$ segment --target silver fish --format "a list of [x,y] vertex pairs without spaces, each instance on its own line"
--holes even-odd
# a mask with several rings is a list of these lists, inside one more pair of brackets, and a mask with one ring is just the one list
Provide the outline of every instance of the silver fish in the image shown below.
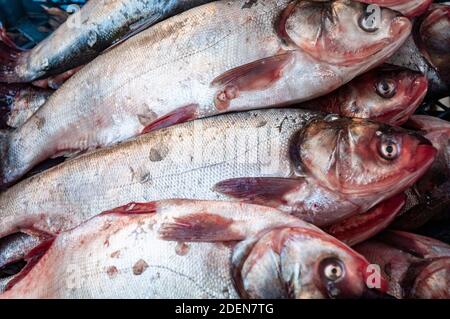
[[3,135],[1,141],[2,150],[0,181],[4,186],[12,183],[38,163],[50,157],[70,154],[114,144],[149,131],[176,123],[229,111],[239,111],[305,101],[332,91],[366,70],[378,64],[398,49],[410,32],[411,24],[409,20],[388,9],[382,9],[382,18],[377,28],[367,28],[363,22],[366,17],[364,4],[342,0],[327,2],[276,0],[261,0],[248,7],[246,0],[232,1],[219,1],[198,7],[160,23],[128,40],[112,50],[100,56],[69,79],[26,124],[11,134]]
[[21,82],[31,82],[35,80],[63,73],[87,63],[95,58],[103,51],[121,39],[126,38],[164,19],[194,7],[212,1],[209,0],[90,0],[83,8],[75,13],[52,34],[31,50],[25,51],[17,49],[6,36],[5,31],[0,36],[10,47],[4,46],[0,47],[0,82],[16,83]]
[[[210,202],[175,200],[152,203],[131,204],[97,216],[76,228],[59,235],[45,246],[36,258],[31,265],[8,284],[6,293],[0,294],[0,298],[219,298],[361,298],[370,290],[367,285],[370,265],[364,258],[342,243],[313,226],[273,209],[254,205],[225,202]],[[378,281],[380,291],[386,287],[386,283],[381,276]]]
[[274,207],[320,226],[330,225],[342,219],[368,210],[380,202],[411,186],[432,164],[436,151],[425,138],[411,132],[366,120],[341,118],[297,109],[269,109],[260,111],[239,112],[202,119],[159,130],[112,148],[96,151],[71,160],[21,182],[0,195],[0,238],[9,235],[11,231],[56,233],[77,226],[97,213],[134,201],[146,201],[175,198],[202,199],[235,199]]

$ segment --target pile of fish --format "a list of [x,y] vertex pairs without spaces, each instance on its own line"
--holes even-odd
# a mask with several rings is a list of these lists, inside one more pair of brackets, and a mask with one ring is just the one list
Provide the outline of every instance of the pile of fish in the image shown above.
[[32,50],[17,47],[4,28],[0,30],[0,298],[450,298],[450,244],[420,234],[420,227],[434,221],[450,231],[450,123],[437,117],[416,114],[421,102],[450,96],[450,5],[423,0],[330,0],[244,0],[224,1],[91,0]]

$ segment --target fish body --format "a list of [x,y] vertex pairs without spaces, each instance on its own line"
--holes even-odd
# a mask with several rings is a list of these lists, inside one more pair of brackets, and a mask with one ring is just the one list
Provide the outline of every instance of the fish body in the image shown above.
[[384,277],[389,281],[389,286],[388,293],[398,298],[441,299],[450,299],[450,246],[434,239],[410,233],[399,231],[388,231],[375,238],[360,244],[353,248],[365,256],[369,261],[380,266]]
[[436,152],[427,140],[411,132],[366,120],[330,117],[324,118],[324,114],[296,109],[269,109],[254,111],[232,113],[194,121],[155,131],[115,147],[85,154],[23,181],[0,195],[0,238],[8,235],[11,229],[19,230],[24,227],[54,233],[77,226],[97,213],[133,201],[146,201],[175,198],[202,199],[234,199],[274,207],[318,225],[328,225],[354,214],[366,211],[381,201],[390,197],[412,185],[430,166]]
[[112,1],[98,0],[91,0],[71,16],[48,37],[31,50],[25,51],[4,48],[0,52],[5,56],[0,59],[3,63],[0,67],[0,82],[8,82],[12,83],[33,81],[62,73],[86,64],[117,41],[143,28],[148,27],[164,19],[196,6],[201,5],[211,1],[203,0],[116,0]]
[[[419,72],[394,66],[384,65],[359,76],[340,88],[322,97],[296,105],[297,108],[309,109],[326,113],[332,113],[350,117],[366,118],[394,125],[400,125],[405,122],[421,103],[427,91],[428,83],[426,76]],[[11,114],[6,114],[6,120],[9,126],[18,128],[43,104],[53,91],[35,88],[39,94],[31,95],[28,104],[33,106],[22,107],[21,99],[16,103],[14,99],[8,109],[12,109]]]
[[[318,228],[270,208],[238,203],[171,200],[154,203],[134,203],[97,216],[76,228],[60,234],[48,244],[37,260],[10,283],[0,298],[168,298],[259,298],[353,298],[362,297],[368,289],[366,283],[368,263],[363,257]],[[385,289],[385,281],[380,277],[378,290]]]
[[[246,1],[217,1],[188,11],[164,21],[135,36],[108,52],[100,56],[69,79],[25,125],[2,139],[3,153],[1,174],[4,186],[10,185],[38,163],[50,157],[73,154],[114,144],[158,128],[193,119],[230,111],[238,111],[296,103],[311,99],[330,92],[377,64],[395,51],[407,37],[411,26],[409,20],[388,9],[383,9],[383,18],[376,32],[369,32],[362,28],[354,15],[365,17],[365,5],[341,0],[328,3],[311,1],[262,0],[249,7]],[[346,23],[346,29],[339,28],[339,23]],[[321,36],[320,42],[315,40],[318,31]]]

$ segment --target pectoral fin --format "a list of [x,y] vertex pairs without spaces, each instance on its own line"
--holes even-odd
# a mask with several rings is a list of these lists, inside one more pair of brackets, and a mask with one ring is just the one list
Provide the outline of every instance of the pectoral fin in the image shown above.
[[295,179],[287,178],[259,177],[249,177],[247,178],[238,178],[221,181],[214,186],[214,191],[215,191],[240,200],[251,203],[260,204],[266,206],[276,207],[280,205],[285,205],[287,202],[285,198],[285,195],[294,190],[299,188],[304,181],[302,178]]
[[226,72],[216,78],[212,81],[211,86],[220,88],[216,94],[215,99],[216,109],[223,110],[227,109],[231,100],[238,98],[241,92],[250,91],[263,90],[268,88],[281,78],[283,71],[286,67],[292,61],[294,56],[291,50],[275,56],[269,57],[259,60],[237,67]]
[[231,219],[213,213],[203,212],[195,213],[181,217],[174,218],[174,220],[169,222],[163,222],[158,232],[161,238],[166,240],[175,241],[213,242],[224,241],[235,241],[245,239],[245,234],[240,232],[237,227],[233,227],[233,224],[238,224]]

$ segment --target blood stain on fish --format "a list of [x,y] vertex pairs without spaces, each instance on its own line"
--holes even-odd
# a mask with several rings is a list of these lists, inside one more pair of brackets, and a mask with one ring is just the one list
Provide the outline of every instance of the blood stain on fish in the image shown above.
[[177,255],[181,256],[185,256],[189,251],[189,247],[186,243],[182,242],[178,242],[177,246],[175,247],[175,251]]
[[133,274],[138,276],[139,275],[140,275],[147,269],[149,265],[142,259],[138,260],[133,267]]
[[116,277],[118,273],[118,271],[117,267],[113,266],[109,266],[111,267],[108,267],[107,271],[106,271],[109,277],[112,278]]
[[119,258],[120,256],[120,252],[121,254],[120,250],[118,250],[116,251],[112,253],[111,253],[110,257],[111,255],[111,258]]

